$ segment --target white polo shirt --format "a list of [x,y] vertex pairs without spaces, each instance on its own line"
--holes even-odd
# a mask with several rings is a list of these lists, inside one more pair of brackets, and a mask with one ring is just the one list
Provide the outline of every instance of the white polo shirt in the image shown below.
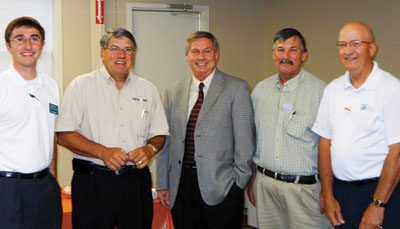
[[10,171],[26,173],[36,172],[44,169],[49,166],[53,156],[54,130],[56,117],[58,112],[59,98],[59,92],[57,84],[54,79],[38,73],[34,80],[26,81],[12,66],[7,70],[0,74],[0,171]]
[[[101,144],[107,147],[119,147],[128,152],[132,150],[145,145],[148,139],[158,135],[169,135],[169,130],[168,125],[159,93],[156,87],[150,82],[131,73],[129,75],[123,87],[119,90],[116,86],[114,80],[103,66],[103,67],[90,73],[79,76],[72,81],[65,92],[56,126],[56,131],[61,132],[74,131],[97,143]],[[96,158],[86,157],[75,153],[74,158],[90,161],[100,165],[104,165],[103,161]]]
[[344,75],[331,82],[326,88],[322,99],[317,118],[312,129],[316,133],[323,137],[331,140],[331,157],[334,176],[339,179],[349,181],[366,179],[380,176],[384,161],[388,153],[389,145],[400,142],[400,81],[389,73],[380,69],[375,61],[374,66],[372,71],[367,79],[361,87],[357,89],[351,85],[348,72]]

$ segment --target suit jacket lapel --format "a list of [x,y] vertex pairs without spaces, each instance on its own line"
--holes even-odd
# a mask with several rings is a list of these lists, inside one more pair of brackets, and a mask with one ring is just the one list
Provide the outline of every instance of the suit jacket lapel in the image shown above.
[[191,83],[192,80],[190,76],[190,78],[185,79],[182,84],[177,93],[176,102],[179,103],[178,109],[177,113],[178,112],[181,118],[180,119],[180,123],[183,135],[183,139],[185,139],[186,129],[187,123],[188,107],[190,91]]
[[211,82],[210,87],[207,93],[206,97],[204,101],[198,117],[197,124],[200,123],[203,118],[208,112],[218,97],[223,88],[222,84],[224,80],[222,73],[217,69]]

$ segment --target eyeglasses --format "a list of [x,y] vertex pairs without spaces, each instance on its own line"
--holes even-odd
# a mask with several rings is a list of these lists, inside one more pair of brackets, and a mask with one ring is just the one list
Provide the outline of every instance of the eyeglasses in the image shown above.
[[20,45],[25,44],[28,40],[31,44],[35,45],[39,44],[43,41],[42,40],[39,36],[32,36],[27,38],[23,36],[18,36],[11,40],[11,41],[18,45]]
[[343,49],[348,47],[349,46],[354,48],[358,48],[359,47],[363,44],[369,44],[373,42],[369,42],[360,40],[352,40],[348,42],[344,41],[340,41],[335,44],[335,46],[339,49]]
[[120,53],[121,51],[125,54],[131,55],[132,54],[135,52],[135,48],[131,47],[119,48],[121,47],[115,46],[110,46],[112,47],[104,48],[110,50],[111,53],[114,54]]

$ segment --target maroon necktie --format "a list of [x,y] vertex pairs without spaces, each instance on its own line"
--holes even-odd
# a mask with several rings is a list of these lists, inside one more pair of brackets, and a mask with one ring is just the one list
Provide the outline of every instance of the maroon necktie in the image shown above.
[[185,145],[183,162],[183,166],[186,167],[194,167],[196,166],[194,158],[195,150],[195,148],[194,133],[197,120],[204,98],[203,87],[204,89],[204,84],[200,82],[199,87],[199,93],[198,98],[193,108],[192,109],[187,125],[185,139]]

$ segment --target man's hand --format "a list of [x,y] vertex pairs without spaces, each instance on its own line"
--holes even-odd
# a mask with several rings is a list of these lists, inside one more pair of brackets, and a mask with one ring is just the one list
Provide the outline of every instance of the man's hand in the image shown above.
[[134,162],[137,168],[141,169],[147,166],[154,154],[155,153],[152,147],[148,145],[147,145],[140,147],[133,150],[128,153],[127,156],[128,160]]
[[104,163],[107,167],[113,170],[117,170],[126,165],[127,161],[127,158],[126,153],[123,149],[119,148],[104,148],[99,155],[99,157]]
[[320,213],[323,214],[324,213],[325,203],[325,202],[322,192],[320,192],[320,199],[319,203],[320,207]]
[[170,199],[169,190],[167,189],[162,189],[164,190],[159,190],[157,191],[158,197],[160,200],[162,205],[168,208],[170,207]]
[[337,200],[333,198],[323,198],[324,202],[325,203],[321,205],[324,207],[323,211],[325,214],[325,215],[330,222],[333,226],[339,226],[345,223],[345,222],[341,213],[341,212],[340,206]]
[[371,204],[369,206],[364,213],[359,226],[360,229],[379,229],[383,221],[384,215],[384,208],[375,206]]
[[247,195],[249,200],[252,205],[256,207],[256,205],[254,193],[254,181],[252,178],[248,185],[247,190]]

